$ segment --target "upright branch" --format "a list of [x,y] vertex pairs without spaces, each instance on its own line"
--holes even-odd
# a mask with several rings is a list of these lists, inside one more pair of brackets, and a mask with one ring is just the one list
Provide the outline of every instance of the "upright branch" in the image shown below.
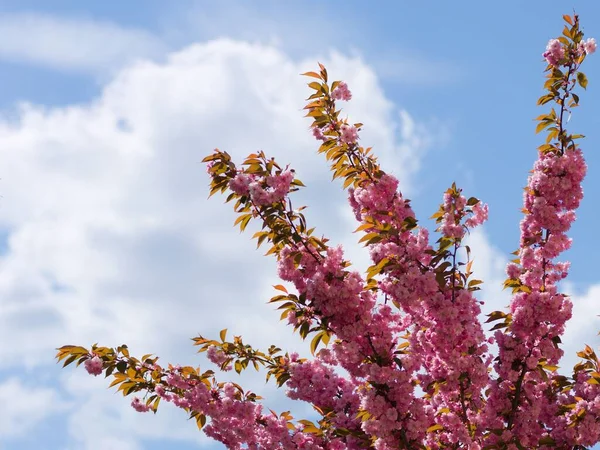
[[[331,163],[334,178],[344,178],[343,188],[349,188],[349,202],[360,225],[356,231],[365,232],[361,240],[369,249],[373,264],[367,271],[368,286],[381,292],[401,312],[404,342],[394,352],[400,366],[415,373],[411,383],[420,385],[426,394],[422,401],[433,414],[422,419],[427,431],[422,442],[446,446],[470,445],[481,432],[471,421],[483,408],[482,390],[488,382],[488,359],[484,333],[478,319],[480,307],[473,295],[480,281],[467,279],[471,275],[470,263],[465,274],[459,268],[465,264],[456,260],[461,240],[467,230],[480,224],[487,219],[487,207],[476,198],[465,199],[455,186],[445,194],[445,202],[434,216],[442,224],[438,230],[442,235],[435,250],[429,245],[429,234],[426,228],[419,227],[409,202],[398,189],[399,182],[395,177],[382,171],[370,152],[358,143],[361,123],[351,125],[341,118],[335,101],[350,100],[351,94],[346,83],[334,81],[329,87],[326,71],[321,67],[320,73],[310,72],[304,75],[318,79],[308,85],[316,91],[309,99],[307,116],[313,118],[313,136],[323,142],[319,150]],[[394,440],[386,443],[395,448]]]
[[[293,284],[299,294],[291,294],[282,286],[277,287],[285,293],[278,295],[271,301],[282,303],[283,317],[300,332],[302,337],[315,332],[310,349],[315,351],[320,341],[328,343],[332,335],[337,338],[330,351],[321,351],[321,357],[331,364],[339,364],[358,381],[357,388],[364,406],[365,431],[386,421],[390,430],[389,439],[398,442],[405,440],[409,443],[420,439],[418,428],[415,433],[398,430],[398,415],[405,414],[400,420],[408,421],[423,415],[422,406],[416,401],[410,375],[394,356],[400,327],[389,306],[377,304],[374,289],[367,287],[359,273],[346,271],[349,263],[344,261],[341,248],[329,248],[325,239],[317,240],[311,236],[313,229],[307,229],[304,217],[291,208],[291,202],[286,197],[266,198],[264,192],[268,194],[276,183],[273,177],[282,176],[279,172],[269,173],[269,167],[276,167],[275,163],[261,155],[251,155],[244,164],[245,169],[238,170],[225,152],[218,151],[205,160],[210,164],[209,171],[213,175],[212,192],[229,187],[232,191],[227,200],[236,200],[236,209],[240,215],[237,221],[243,226],[254,217],[262,219],[264,231],[255,233],[256,239],[269,241],[272,245],[268,252],[277,255],[279,276]],[[385,399],[385,410],[369,408],[370,402]],[[291,187],[295,181],[285,182]]]
[[562,37],[549,41],[544,57],[547,62],[547,80],[544,86],[547,91],[538,101],[539,105],[555,103],[550,112],[539,116],[536,132],[547,131],[546,141],[538,149],[538,157],[525,189],[520,244],[515,260],[508,265],[505,286],[513,289],[509,315],[497,311],[490,316],[490,321],[497,321],[495,336],[500,351],[494,367],[499,377],[491,384],[488,405],[488,442],[500,448],[507,445],[515,445],[519,448],[536,448],[540,445],[555,442],[570,446],[581,443],[556,428],[557,407],[556,396],[563,387],[557,382],[556,365],[564,352],[558,346],[567,321],[571,316],[572,304],[566,295],[558,292],[557,283],[567,276],[569,263],[556,261],[557,257],[571,246],[571,240],[566,234],[575,218],[575,212],[583,196],[582,183],[586,170],[583,154],[575,141],[583,136],[569,133],[566,129],[567,116],[579,103],[579,97],[574,92],[576,85],[586,88],[588,79],[578,70],[587,55],[595,51],[596,45],[593,39],[583,40],[578,17],[563,16],[566,22]]

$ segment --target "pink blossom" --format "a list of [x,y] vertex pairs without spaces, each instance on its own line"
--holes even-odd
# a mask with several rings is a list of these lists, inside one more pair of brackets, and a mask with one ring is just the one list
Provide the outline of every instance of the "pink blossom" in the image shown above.
[[313,127],[312,130],[313,135],[315,138],[315,139],[324,141],[328,139],[324,136],[322,129],[318,127]]
[[340,131],[340,139],[343,143],[348,144],[353,144],[357,141],[358,137],[358,131],[356,127],[345,124],[342,124]]
[[103,361],[100,357],[96,356],[95,356],[90,359],[86,360],[84,364],[85,368],[89,374],[96,376],[101,374],[103,370]]
[[207,356],[210,361],[219,366],[226,362],[228,358],[226,354],[216,346],[213,345],[208,348],[207,352]]
[[254,178],[252,175],[248,175],[244,173],[238,173],[229,183],[230,189],[237,194],[242,195],[248,195],[249,191],[250,184],[253,182]]
[[547,45],[546,50],[543,54],[543,56],[547,61],[549,65],[557,66],[559,62],[563,59],[565,55],[565,51],[562,45],[558,39],[551,39]]
[[150,410],[150,406],[145,404],[146,403],[142,403],[138,397],[134,397],[131,403],[131,405],[136,411],[141,412],[146,412]]
[[473,216],[466,220],[465,225],[470,228],[473,228],[484,223],[488,218],[488,205],[481,202],[477,202],[472,208]]
[[594,38],[589,38],[583,43],[584,49],[587,54],[593,54],[596,50],[597,46],[596,41]]
[[339,83],[336,88],[332,91],[332,97],[336,100],[340,100],[347,101],[351,100],[352,96],[352,95],[346,83],[344,82],[339,82]]
[[513,263],[509,263],[507,266],[506,271],[509,278],[515,279],[519,278],[520,274],[521,274],[521,270],[517,264]]

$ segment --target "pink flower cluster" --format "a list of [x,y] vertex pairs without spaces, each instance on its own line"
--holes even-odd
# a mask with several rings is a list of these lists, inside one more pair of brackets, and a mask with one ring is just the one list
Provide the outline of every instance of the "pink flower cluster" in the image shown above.
[[488,218],[488,205],[481,202],[478,202],[472,207],[471,212],[474,214],[466,220],[465,225],[469,228],[474,228],[484,223]]
[[211,170],[215,164],[214,161],[212,161],[206,164],[206,172],[210,175],[212,173]]
[[[579,445],[588,447],[593,446],[600,441],[600,406],[600,385],[590,383],[590,378],[589,374],[581,372],[577,374],[573,391],[569,393],[564,393],[558,397],[555,405],[553,405],[556,410],[560,407],[566,407],[571,410],[570,414],[563,416],[556,416],[553,425],[552,437],[559,445],[568,446],[575,442]],[[570,423],[575,423],[577,426],[570,426]]]
[[[544,379],[537,368],[540,361],[544,361],[548,364],[557,364],[563,353],[554,340],[563,333],[567,321],[571,316],[572,304],[565,295],[558,293],[556,283],[567,275],[568,263],[552,261],[570,246],[570,239],[565,235],[575,218],[574,210],[578,207],[583,195],[581,184],[586,172],[586,167],[581,150],[577,148],[570,148],[563,152],[540,153],[524,194],[524,207],[527,212],[521,223],[520,264],[510,263],[506,271],[510,278],[519,280],[528,290],[517,293],[510,304],[512,323],[508,335],[498,330],[495,335],[499,348],[499,358],[494,367],[499,377],[498,382],[493,384],[488,402],[488,423],[491,427],[503,425],[503,418],[511,417],[511,436],[518,439],[525,446],[535,446],[549,429],[553,429],[553,438],[563,440],[578,430],[567,431],[564,417],[558,419],[558,402],[549,401],[545,393],[552,386],[552,379]],[[525,387],[522,392],[523,400],[516,409],[510,398],[517,384]],[[489,444],[498,443],[499,437],[492,437]]]
[[355,143],[358,139],[358,130],[354,125],[343,124],[340,128],[340,142],[350,145]]
[[[333,366],[326,363],[338,364],[329,350],[324,349],[320,351],[324,358],[319,357],[313,361],[291,362],[289,366],[290,379],[286,384],[288,390],[287,394],[291,399],[306,401],[324,410],[336,411],[336,416],[332,422],[338,427],[348,429],[360,429],[361,421],[356,418],[360,404],[360,399],[357,393],[358,384],[346,379],[334,371]],[[357,442],[350,440],[348,448],[360,448]]]
[[352,95],[346,83],[344,82],[339,82],[339,83],[335,89],[333,90],[331,95],[333,99],[338,100],[347,101],[351,100],[352,96]]
[[[578,207],[583,195],[582,182],[586,172],[586,166],[581,150],[576,148],[559,155],[551,152],[543,155],[536,161],[533,172],[529,179],[528,187],[524,194],[524,207],[528,211],[521,223],[520,263],[521,269],[520,281],[534,289],[540,289],[543,285],[547,290],[552,290],[555,283],[567,275],[568,265],[550,261],[570,247],[571,241],[566,234],[575,218],[574,210]],[[513,275],[516,269],[510,268]]]
[[149,406],[144,403],[142,403],[140,399],[136,397],[134,397],[131,403],[131,405],[136,411],[141,412],[147,412],[150,410],[150,406]]
[[[422,439],[423,428],[415,424],[415,420],[428,422],[420,403],[415,402],[414,389],[410,381],[410,374],[395,362],[393,352],[397,344],[397,333],[403,330],[401,317],[386,305],[376,305],[374,296],[364,289],[364,282],[358,272],[346,272],[341,248],[329,248],[324,258],[317,262],[309,252],[302,252],[299,264],[293,258],[298,250],[289,247],[282,250],[278,263],[278,274],[284,280],[292,282],[300,293],[305,295],[316,315],[325,319],[339,340],[332,347],[335,357],[328,361],[336,361],[357,380],[368,380],[370,384],[386,386],[387,401],[377,389],[361,390],[357,392],[361,405],[368,408],[374,407],[371,418],[362,424],[363,431],[378,429],[382,438],[388,445],[397,446],[399,441],[397,431],[403,422],[412,430],[408,432],[409,439]],[[302,384],[294,379],[296,389],[305,386],[304,392],[318,402],[325,402],[324,398],[318,398],[319,390],[308,390],[309,384]],[[309,373],[314,377],[318,367],[302,365],[294,370]],[[333,372],[319,367],[319,380],[328,375],[335,384],[339,380],[332,377]],[[417,368],[407,358],[406,365],[411,371]],[[365,365],[365,358],[380,362]],[[301,395],[298,390],[291,395]],[[393,416],[398,420],[389,420]]]
[[256,205],[265,206],[281,202],[289,192],[291,184],[294,178],[293,171],[285,171],[277,175],[270,175],[263,178],[259,178],[253,174],[247,174],[243,172],[238,173],[230,182],[229,186],[232,191],[240,195],[248,195]]
[[597,48],[597,44],[595,39],[593,38],[589,38],[585,41],[580,43],[580,46],[583,48],[579,51],[582,51],[589,55],[594,53],[595,52]]
[[228,356],[221,350],[217,347],[213,345],[208,348],[207,353],[207,357],[210,361],[219,366],[221,370],[228,371],[232,368],[231,364],[224,366],[222,365],[228,360]]
[[[548,43],[545,51],[542,55],[551,66],[559,66],[566,56],[565,48],[558,39],[551,39]],[[595,38],[588,38],[588,39],[579,43],[575,52],[579,56],[584,54],[591,55],[597,50],[597,44]]]
[[317,127],[313,127],[312,130],[313,135],[317,140],[326,141],[327,139],[328,138],[324,136],[323,131],[321,128]]
[[[467,229],[476,227],[486,221],[488,217],[488,206],[479,201],[472,206],[467,206],[467,199],[459,193],[445,192],[443,207],[444,212],[439,229],[444,236],[456,239],[462,239]],[[463,218],[468,217],[463,224]]]
[[[206,415],[211,421],[203,428],[207,435],[224,444],[228,449],[239,450],[246,448],[251,449],[287,450],[292,449],[321,450],[359,450],[359,446],[346,445],[341,439],[326,437],[321,438],[308,433],[302,433],[302,427],[290,433],[286,417],[278,417],[272,413],[266,415],[262,413],[262,405],[244,398],[238,388],[232,383],[209,387],[204,383],[184,375],[180,367],[176,366],[167,371],[166,381],[155,386],[155,393],[162,399],[172,403],[181,408]],[[310,371],[298,368],[292,395],[303,396],[304,387]],[[312,378],[316,383],[325,380],[329,377],[340,378],[331,371],[317,379],[317,370]],[[147,407],[135,398],[131,405],[140,412],[145,411]],[[352,418],[348,417],[343,423],[351,424]],[[325,392],[321,390],[321,396],[326,396]],[[343,381],[340,386],[344,389]]]
[[103,360],[99,356],[95,355],[89,359],[85,361],[84,366],[88,373],[95,376],[100,375],[103,371]]
[[[476,422],[476,414],[482,407],[480,396],[489,379],[488,370],[490,359],[486,354],[485,336],[478,319],[480,309],[477,301],[468,290],[454,292],[450,289],[441,292],[434,273],[428,268],[431,257],[427,229],[417,227],[416,232],[405,231],[384,236],[380,242],[371,246],[371,257],[375,265],[386,259],[394,262],[379,283],[379,289],[403,311],[402,328],[411,330],[408,340],[410,352],[399,357],[404,372],[392,367],[372,368],[386,386],[393,385],[398,395],[393,401],[406,406],[397,411],[372,390],[363,400],[363,406],[379,419],[367,421],[364,429],[369,433],[380,437],[380,448],[396,448],[392,431],[404,426],[407,435],[418,441],[424,437],[415,432],[418,427],[426,428],[436,423],[444,426],[446,432],[430,437],[432,448],[436,448],[440,438],[450,445],[460,443],[476,448],[464,420],[465,410],[469,420]],[[398,180],[385,173],[379,180],[350,191],[350,203],[358,220],[364,223],[368,220],[373,220],[402,231],[404,221],[415,214],[397,190]],[[469,226],[475,226],[487,219],[487,207],[480,202],[471,208],[466,208],[466,199],[459,195],[446,197],[446,222],[451,223],[450,214],[456,214],[461,219],[469,214]],[[422,367],[426,371],[417,375],[423,390],[438,383],[439,392],[427,402],[412,398],[412,391],[408,388],[411,376]],[[460,237],[465,228],[460,226]],[[405,417],[411,417],[406,422],[401,421]]]
[[561,43],[558,39],[551,39],[548,43],[545,51],[542,56],[544,57],[549,64],[555,66],[559,65],[560,61],[564,59],[565,55],[565,50]]

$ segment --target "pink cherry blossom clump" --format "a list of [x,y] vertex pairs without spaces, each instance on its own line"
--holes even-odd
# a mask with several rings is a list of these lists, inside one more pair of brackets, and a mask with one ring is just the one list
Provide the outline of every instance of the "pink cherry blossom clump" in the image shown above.
[[565,55],[565,51],[561,43],[558,39],[551,39],[547,45],[546,50],[543,54],[543,56],[550,65],[557,66],[559,63],[563,59]]
[[332,98],[336,100],[348,101],[351,100],[352,96],[351,92],[348,88],[347,84],[344,82],[339,82],[339,83],[336,88],[332,91]]
[[85,361],[84,366],[88,373],[95,376],[100,375],[103,371],[103,362],[101,358],[97,356],[93,356],[93,357]]

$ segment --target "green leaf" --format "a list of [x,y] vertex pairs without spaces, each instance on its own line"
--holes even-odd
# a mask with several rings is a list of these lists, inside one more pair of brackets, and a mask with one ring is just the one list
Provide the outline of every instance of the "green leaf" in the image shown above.
[[317,82],[312,82],[308,84],[309,87],[315,90],[320,91],[321,89],[321,84]]
[[321,76],[318,74],[314,72],[312,72],[308,71],[310,72],[306,72],[300,75],[305,76],[312,77],[314,78],[321,79]]
[[541,121],[536,127],[536,131],[535,129],[536,134],[542,131],[553,123],[554,122],[548,121]]
[[539,98],[537,102],[537,105],[543,105],[549,102],[555,98],[554,94],[550,94],[547,94]]
[[203,414],[199,414],[196,416],[196,420],[199,431],[200,430],[203,428],[206,423],[206,416]]
[[487,315],[488,319],[487,321],[486,319],[486,323],[492,322],[501,319],[503,319],[508,315],[502,311],[495,311]]
[[586,75],[582,72],[578,72],[577,75],[577,80],[580,86],[585,89],[587,88],[588,81]]
[[323,332],[320,332],[313,338],[311,342],[310,347],[311,354],[315,355],[314,354],[317,348],[319,343],[320,343],[323,336]]
[[483,281],[482,280],[478,280],[474,279],[475,280],[471,280],[468,284],[469,289],[470,288],[474,286],[476,286],[483,283]]
[[549,436],[545,436],[538,441],[539,445],[551,446],[555,446],[556,444],[556,442]]
[[501,323],[497,324],[493,327],[489,330],[491,331],[494,331],[500,329],[508,327],[508,324],[506,323]]

